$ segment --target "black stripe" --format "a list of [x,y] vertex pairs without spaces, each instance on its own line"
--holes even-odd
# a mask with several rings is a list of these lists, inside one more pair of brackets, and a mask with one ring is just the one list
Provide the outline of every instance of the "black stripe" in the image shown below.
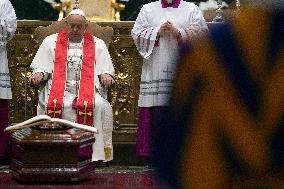
[[[1,25],[0,30],[1,28],[0,33],[2,35],[4,35],[3,32],[4,29],[2,25],[2,19],[0,19],[0,27]],[[3,37],[0,38],[1,41],[0,42],[3,42],[4,43]]]
[[9,35],[8,29],[8,25],[6,20],[4,20],[5,27],[4,27],[6,32],[6,36],[2,35],[4,36],[4,39],[5,37],[7,41],[9,39],[8,36],[9,36],[8,33]]
[[0,73],[0,76],[9,76],[9,73]]
[[284,11],[282,10],[277,9],[275,10],[274,10],[271,17],[272,17],[270,25],[269,34],[269,39],[267,51],[267,66],[271,69],[277,62],[277,58],[280,54],[281,46],[283,49],[284,35]]
[[284,139],[283,141],[284,135],[284,112],[282,112],[282,120],[278,123],[276,131],[272,134],[272,136],[270,140],[268,140],[270,146],[271,152],[271,160],[272,168],[276,171],[278,171],[283,170],[284,164]]
[[141,91],[144,90],[156,89],[163,88],[172,88],[173,86],[174,85],[170,85],[166,86],[159,86],[145,87],[141,87],[140,89]]
[[243,102],[247,107],[253,116],[258,116],[260,108],[260,90],[257,84],[253,79],[249,72],[243,51],[238,44],[236,37],[234,34],[232,29],[233,27],[228,24],[221,24],[213,30],[211,30],[211,38],[215,46],[217,53],[221,59],[220,65],[222,64],[233,85],[238,95]]
[[140,92],[141,97],[142,96],[157,95],[161,94],[170,95],[171,93],[171,91],[159,91],[157,92]]
[[3,88],[11,88],[11,85],[7,84],[0,84],[0,87]]
[[161,79],[159,80],[144,81],[141,81],[140,84],[148,84],[159,83],[163,82],[168,83],[173,83],[173,80],[169,79]]
[[[234,145],[229,136],[224,133],[220,130],[217,130],[217,136],[218,140],[217,141],[219,144],[221,152],[225,161],[224,162],[225,167],[230,175],[234,177],[239,176],[246,175],[249,171],[249,166],[243,157],[239,154]],[[229,125],[222,124],[222,120],[219,120],[214,123],[216,127],[217,128],[221,126],[222,127],[229,127]]]
[[147,39],[147,43],[146,52],[150,51],[149,50],[151,39],[151,35],[152,37],[153,31],[154,30],[152,27],[152,31],[151,29],[150,34],[148,38]]
[[183,152],[185,140],[190,134],[190,128],[188,128],[189,124],[192,120],[192,116],[201,90],[202,90],[203,82],[202,78],[199,76],[194,76],[192,88],[190,88],[187,94],[186,100],[182,107],[178,109],[173,103],[162,117],[162,124],[160,124],[158,129],[159,137],[154,137],[153,150],[153,155],[154,164],[159,175],[167,182],[173,186],[173,188],[180,188],[179,184],[181,183],[180,178],[182,173],[180,173],[182,160],[180,159]]

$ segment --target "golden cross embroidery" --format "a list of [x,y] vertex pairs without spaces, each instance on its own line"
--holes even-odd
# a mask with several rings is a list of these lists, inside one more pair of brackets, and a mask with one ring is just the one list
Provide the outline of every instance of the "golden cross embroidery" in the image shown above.
[[55,99],[53,100],[54,106],[54,110],[52,111],[53,110],[48,110],[48,114],[54,113],[53,114],[53,119],[57,113],[58,114],[60,115],[61,114],[61,110],[57,110],[56,112],[56,107],[57,99]]
[[84,116],[84,123],[82,124],[86,124],[86,117],[88,116],[92,116],[92,112],[87,112],[88,101],[84,101],[84,108],[85,108],[84,112],[79,111],[79,116],[85,115]]

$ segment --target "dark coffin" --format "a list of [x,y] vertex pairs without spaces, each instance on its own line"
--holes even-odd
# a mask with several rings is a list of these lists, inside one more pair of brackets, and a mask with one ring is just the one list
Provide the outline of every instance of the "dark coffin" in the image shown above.
[[27,128],[11,133],[12,151],[12,161],[10,168],[15,179],[26,182],[75,182],[80,181],[88,177],[94,171],[94,166],[91,161],[92,153],[92,145],[95,141],[95,136],[91,133],[83,131],[77,131],[71,134],[69,130],[51,130],[30,128]]

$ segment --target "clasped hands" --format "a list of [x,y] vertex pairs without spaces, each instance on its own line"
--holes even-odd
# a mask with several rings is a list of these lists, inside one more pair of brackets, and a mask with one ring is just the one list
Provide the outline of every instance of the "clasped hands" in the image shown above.
[[172,36],[177,38],[180,37],[180,33],[178,29],[175,27],[173,25],[170,21],[168,21],[163,24],[162,25],[159,30],[158,33],[158,37],[163,37],[165,35],[170,35],[168,34],[172,35]]
[[[111,86],[111,85],[115,83],[115,82],[112,76],[106,73],[102,74],[101,74],[99,78],[100,78],[101,85],[105,88],[107,88]],[[29,79],[29,82],[34,84],[37,85],[43,80],[44,74],[42,72],[38,72],[33,74],[32,75]]]

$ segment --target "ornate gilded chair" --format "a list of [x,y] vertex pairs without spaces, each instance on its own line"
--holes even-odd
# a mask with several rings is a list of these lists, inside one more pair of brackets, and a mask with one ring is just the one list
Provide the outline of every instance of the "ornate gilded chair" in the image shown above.
[[[67,18],[63,19],[64,20],[54,22],[48,26],[40,26],[35,29],[35,39],[41,44],[44,39],[48,36],[52,34],[58,33],[58,32],[66,27],[65,21],[66,19]],[[109,45],[112,39],[113,33],[114,31],[112,27],[106,26],[102,27],[95,23],[96,22],[87,21],[88,25],[87,30],[88,31],[95,36],[101,39],[105,42],[106,46],[109,47]],[[110,96],[111,92],[109,89],[107,92],[107,97],[110,102]]]
[[[41,26],[35,29],[35,36],[36,40],[40,43],[44,40],[44,38],[52,34],[54,34],[58,32],[66,27],[65,23],[65,19],[62,20],[57,22],[54,22],[50,25],[45,27]],[[108,46],[111,41],[113,33],[113,28],[108,26],[102,27],[97,24],[93,22],[88,21],[88,26],[87,30],[95,36],[103,40],[106,44]]]
[[[107,20],[120,21],[120,11],[124,10],[125,9],[125,5],[121,3],[117,3],[117,0],[80,0],[80,7],[85,13],[88,20],[93,20],[91,21],[98,20]],[[60,11],[58,20],[62,20],[64,17],[64,15],[68,15],[73,8],[75,3],[74,0],[65,0],[58,3],[57,3],[53,5],[56,10]]]

